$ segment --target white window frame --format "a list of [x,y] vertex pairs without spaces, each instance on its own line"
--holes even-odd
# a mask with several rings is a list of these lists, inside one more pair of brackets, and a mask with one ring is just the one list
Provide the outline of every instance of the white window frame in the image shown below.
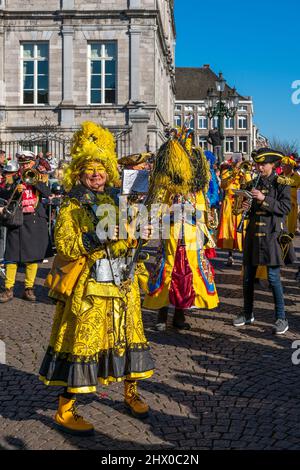
[[[20,96],[20,105],[25,106],[40,106],[42,107],[49,106],[50,100],[50,50],[48,41],[24,41],[20,43],[20,65],[21,69],[20,76],[20,87],[21,91]],[[48,60],[48,103],[38,103],[38,62],[44,60]],[[24,103],[24,61],[30,61],[34,62],[34,70],[33,74],[34,84],[34,103]],[[38,45],[48,45],[48,55],[47,59],[38,59],[37,50]],[[33,59],[24,58],[24,45],[31,44],[34,46],[34,55]]]
[[211,118],[211,129],[214,129],[215,127],[219,128],[218,127],[219,122],[218,124],[219,117],[218,116],[214,116],[216,117]]
[[[238,139],[238,152],[241,153],[246,154],[248,153],[248,149],[249,145],[248,138],[247,136],[239,136]],[[246,151],[244,148],[244,144],[246,144]],[[241,148],[241,144],[243,144],[243,148]]]
[[[117,78],[118,72],[117,74],[118,64],[118,45],[117,41],[114,40],[110,41],[92,41],[88,43],[88,56],[87,65],[88,71],[87,101],[90,106],[100,106],[104,105],[108,106],[117,105],[117,88],[118,90],[117,82]],[[115,73],[115,102],[113,103],[109,102],[105,102],[105,62],[110,59],[105,57],[103,52],[105,47],[108,44],[114,44],[116,49],[115,64],[116,62]],[[95,44],[101,44],[101,54],[102,58],[97,60],[101,60],[101,103],[92,103],[91,100],[91,61],[96,59],[91,58],[91,46]]]
[[199,135],[198,138],[198,146],[202,148],[204,151],[208,146],[207,137]]
[[[237,119],[238,125],[238,129],[241,130],[247,130],[248,128],[248,120],[247,116],[243,115],[244,116],[238,116],[238,121]],[[240,120],[241,120],[245,123],[246,121],[246,127],[241,127],[240,125]]]
[[[180,127],[182,126],[182,116],[177,114],[175,114],[174,117],[174,122],[175,126]],[[175,118],[179,118],[180,120],[180,124],[177,123],[177,119]]]
[[240,105],[238,108],[238,112],[247,112],[248,110],[247,106],[245,105]]
[[[234,146],[235,142],[234,140],[234,136],[226,136],[225,139],[225,153],[234,153]],[[230,148],[228,151],[227,147],[227,144],[230,144],[228,143],[232,144],[232,151]]]
[[193,127],[190,128],[194,130],[195,128],[195,118],[194,114],[186,114],[184,117],[184,124],[187,120],[187,118],[191,117],[191,118],[193,122]]
[[[207,116],[203,115],[198,115],[198,129],[208,129],[208,120]],[[201,120],[205,120],[206,122],[206,126],[204,127],[200,126],[200,122]]]
[[182,105],[180,105],[176,104],[175,107],[175,112],[177,113],[182,111]]
[[184,111],[185,113],[190,112],[192,112],[193,114],[194,110],[194,106],[190,106],[186,105],[185,107],[184,105]]
[[[233,130],[234,128],[234,118],[232,117],[228,118],[225,118],[225,120],[224,125],[225,129]],[[227,120],[231,120],[232,122],[232,126],[230,127],[227,126]]]

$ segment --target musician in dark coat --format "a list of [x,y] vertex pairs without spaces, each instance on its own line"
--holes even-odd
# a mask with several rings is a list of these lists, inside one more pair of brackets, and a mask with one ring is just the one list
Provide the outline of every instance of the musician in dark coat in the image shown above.
[[254,295],[254,284],[257,266],[267,266],[268,279],[273,295],[275,306],[275,319],[274,334],[284,334],[288,329],[288,322],[286,318],[283,291],[280,276],[280,267],[284,264],[282,248],[278,239],[284,230],[284,221],[291,208],[290,187],[279,183],[275,168],[276,163],[284,156],[281,152],[266,148],[262,148],[252,153],[252,157],[257,165],[260,180],[252,182],[255,189],[251,190],[253,200],[252,205],[246,200],[243,204],[243,210],[249,210],[249,221],[246,232],[243,255],[244,276],[243,274],[244,308],[243,314],[234,320],[234,326],[240,326],[254,323],[253,307]]
[[[26,264],[25,279],[25,288],[23,298],[30,301],[36,301],[33,289],[38,267],[38,262],[42,261],[45,257],[49,242],[47,218],[46,212],[41,202],[42,197],[46,198],[50,196],[51,192],[47,185],[39,180],[37,172],[36,181],[31,181],[27,184],[20,180],[2,189],[0,196],[8,201],[17,185],[17,190],[14,197],[16,199],[20,199],[23,215],[23,222],[21,226],[13,227],[7,227],[6,247],[4,257],[6,268],[5,290],[0,295],[0,303],[4,303],[13,299],[13,292],[18,265],[22,264]],[[31,152],[24,150],[18,159],[21,169],[21,173],[27,170],[34,168],[36,161],[35,155]]]

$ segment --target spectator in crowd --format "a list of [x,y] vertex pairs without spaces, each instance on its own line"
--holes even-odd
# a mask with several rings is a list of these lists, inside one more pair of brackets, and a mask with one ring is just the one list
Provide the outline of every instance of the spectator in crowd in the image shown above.
[[[23,218],[22,224],[19,226],[7,227],[6,247],[4,256],[6,268],[5,290],[0,295],[0,302],[4,303],[12,300],[17,270],[19,264],[26,264],[25,279],[25,286],[23,298],[29,301],[36,301],[33,289],[38,268],[38,262],[42,261],[45,257],[49,242],[48,228],[45,210],[41,202],[42,197],[46,198],[50,196],[50,190],[45,183],[40,181],[40,175],[38,171],[33,169],[36,164],[36,157],[33,152],[27,151],[22,151],[18,156],[22,181],[17,180],[12,184],[1,190],[2,197],[8,201],[15,191],[15,199],[21,203]],[[36,173],[34,178],[25,182],[25,173],[28,169]]]

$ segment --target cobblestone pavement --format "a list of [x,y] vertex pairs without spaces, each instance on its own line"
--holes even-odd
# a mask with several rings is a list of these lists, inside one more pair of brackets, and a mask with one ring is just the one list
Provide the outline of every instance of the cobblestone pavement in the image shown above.
[[35,449],[279,449],[300,449],[300,405],[299,401],[300,379],[300,366],[291,364],[292,342],[300,338],[299,287],[294,279],[296,268],[282,269],[290,329],[286,335],[279,337],[272,336],[273,312],[272,296],[267,287],[257,287],[256,321],[254,326],[235,329],[232,325],[233,318],[240,311],[241,295],[240,260],[231,269],[224,266],[226,254],[221,252],[215,262],[217,283],[221,302],[216,311],[194,311],[188,316],[193,330],[179,333],[171,327],[164,333],[154,331],[156,314],[150,311],[143,311],[146,334],[151,343],[157,369],[152,380],[142,382],[140,386],[141,393],[151,407],[151,416],[142,422],[128,415],[123,405],[122,383],[99,389],[97,394],[79,397],[81,412],[97,426],[95,436],[83,439],[60,433],[53,425],[52,418],[56,409],[59,388],[46,388],[36,376],[47,345],[54,309],[42,284],[49,268],[45,263],[40,268],[37,288],[38,302],[30,305],[21,299],[23,273],[18,274],[16,297],[12,302],[0,306],[0,338],[6,345],[6,365],[0,365],[0,447]]

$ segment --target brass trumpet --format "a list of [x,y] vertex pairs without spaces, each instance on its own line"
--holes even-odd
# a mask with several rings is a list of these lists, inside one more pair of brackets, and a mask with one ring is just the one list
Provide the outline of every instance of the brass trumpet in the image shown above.
[[240,166],[239,168],[244,172],[251,172],[252,168],[252,166],[251,162],[247,161],[244,161]]
[[27,169],[29,170],[25,170],[21,175],[21,178],[22,182],[26,184],[33,185],[37,183],[40,179],[40,176],[38,171],[34,169]]

